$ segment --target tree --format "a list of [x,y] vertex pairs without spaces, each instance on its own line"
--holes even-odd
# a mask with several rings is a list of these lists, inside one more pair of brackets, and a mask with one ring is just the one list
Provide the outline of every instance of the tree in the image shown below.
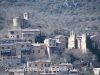
[[43,43],[45,38],[46,38],[46,36],[42,34],[41,35],[41,31],[40,33],[37,37],[36,35],[35,42],[35,43],[39,42],[37,43]]
[[100,60],[100,49],[98,49],[98,45],[92,40],[91,40],[90,36],[87,36],[87,47],[92,53],[92,54],[96,56],[96,60],[97,58],[99,62]]

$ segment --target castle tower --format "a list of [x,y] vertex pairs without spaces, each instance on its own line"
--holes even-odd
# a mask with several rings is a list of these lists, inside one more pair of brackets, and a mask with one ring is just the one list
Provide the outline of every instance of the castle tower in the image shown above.
[[70,33],[70,37],[68,39],[68,49],[72,49],[75,48],[75,44],[76,40],[75,42],[76,37],[75,36],[75,32],[72,30]]
[[13,20],[13,28],[16,29],[24,29],[29,27],[30,25],[28,21],[29,16],[28,13],[24,13],[23,16],[24,14],[24,19],[19,17],[15,17]]
[[29,18],[29,13],[23,13],[24,19],[28,20]]
[[82,36],[81,35],[77,37],[77,41],[78,45],[77,43],[78,49],[82,49],[82,43],[81,45],[82,41]]
[[82,34],[82,52],[85,53],[86,53],[86,34]]
[[73,30],[70,32],[70,36],[75,35],[75,32]]
[[82,51],[82,53],[86,53],[86,34],[82,34],[82,35],[77,37],[78,45],[78,49],[81,49]]
[[15,17],[13,20],[13,27],[19,29],[22,24],[22,19],[18,17]]

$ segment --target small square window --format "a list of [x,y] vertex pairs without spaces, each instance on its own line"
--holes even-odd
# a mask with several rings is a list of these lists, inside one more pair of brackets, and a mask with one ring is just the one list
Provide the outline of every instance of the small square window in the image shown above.
[[48,72],[51,73],[51,71]]
[[34,65],[37,66],[37,64]]
[[40,50],[38,50],[38,53],[40,53]]
[[21,45],[22,49],[24,46],[25,45]]
[[[17,38],[19,38],[19,35],[17,35]],[[13,35],[13,37],[14,37],[14,36]]]
[[1,48],[4,49],[4,47]]
[[7,47],[7,49],[10,49],[10,47]]

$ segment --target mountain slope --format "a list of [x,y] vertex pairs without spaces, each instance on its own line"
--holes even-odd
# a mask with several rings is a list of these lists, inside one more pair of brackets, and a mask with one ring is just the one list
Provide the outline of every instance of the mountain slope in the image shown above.
[[[88,28],[88,31],[91,35],[95,33],[96,32],[100,32],[99,28],[100,22],[100,14],[99,16],[100,11],[99,6],[100,8],[100,0],[0,0],[0,12],[2,15],[4,19],[4,22],[2,23],[0,23],[1,26],[5,26],[3,27],[4,29],[6,28],[10,29],[12,25],[12,19],[17,16],[23,17],[23,13],[25,12],[29,12],[30,15],[30,19],[29,20],[32,28],[40,28],[43,32],[47,34],[47,35],[52,37],[53,36],[57,34],[63,34],[67,35],[68,30],[74,29],[78,34],[78,32],[83,33],[84,33],[86,28]],[[57,33],[56,30],[61,31],[60,33]],[[52,34],[52,36],[50,35]]]

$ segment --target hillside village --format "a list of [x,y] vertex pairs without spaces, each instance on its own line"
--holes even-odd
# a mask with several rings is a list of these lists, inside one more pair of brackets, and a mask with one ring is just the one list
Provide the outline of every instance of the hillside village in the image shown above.
[[[73,55],[75,52],[80,53],[78,56],[81,54],[83,54],[83,55],[88,53],[87,44],[87,36],[90,36],[86,34],[88,33],[84,33],[82,34],[76,35],[75,31],[71,30],[70,32],[70,36],[58,35],[52,38],[45,38],[43,43],[40,43],[35,41],[37,37],[37,36],[41,34],[41,31],[38,29],[29,29],[28,27],[30,26],[29,21],[29,13],[24,13],[23,16],[25,18],[15,17],[13,20],[13,25],[12,29],[8,30],[8,38],[1,38],[0,41],[0,75],[95,75],[99,75],[100,68],[94,67],[96,66],[95,65],[99,65],[97,66],[100,67],[99,63],[95,61],[98,61],[96,60],[91,58],[91,61],[78,61],[75,63],[70,62],[66,59],[68,56],[63,58],[62,61],[61,63],[61,61],[57,63],[53,63],[52,59],[56,57],[56,55],[59,57],[64,53],[67,52],[65,51],[73,53],[70,56],[74,58]],[[89,56],[87,57],[92,57],[93,56]],[[57,61],[56,59],[53,60]],[[82,57],[85,58],[87,58],[86,57]],[[66,53],[65,55],[67,55]],[[57,59],[59,60],[61,59]],[[94,62],[95,64],[94,66]]]

